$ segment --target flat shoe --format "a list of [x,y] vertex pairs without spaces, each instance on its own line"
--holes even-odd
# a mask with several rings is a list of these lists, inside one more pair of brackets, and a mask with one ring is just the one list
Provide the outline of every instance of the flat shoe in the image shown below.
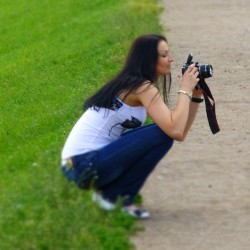
[[112,203],[107,200],[104,199],[103,196],[95,192],[94,192],[92,196],[92,201],[97,203],[101,208],[105,210],[110,211],[114,209],[115,209],[115,204]]
[[124,207],[123,206],[122,211],[135,218],[141,219],[145,219],[150,217],[150,213],[144,209],[142,208],[131,209],[131,208]]

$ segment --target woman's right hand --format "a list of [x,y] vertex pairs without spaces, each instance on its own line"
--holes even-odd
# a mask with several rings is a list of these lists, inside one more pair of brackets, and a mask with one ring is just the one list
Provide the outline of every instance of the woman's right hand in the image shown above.
[[196,66],[195,68],[195,64],[191,64],[187,69],[183,75],[180,79],[180,89],[187,92],[188,93],[192,93],[193,91],[193,90],[199,81],[200,79],[198,78],[199,72],[197,68]]

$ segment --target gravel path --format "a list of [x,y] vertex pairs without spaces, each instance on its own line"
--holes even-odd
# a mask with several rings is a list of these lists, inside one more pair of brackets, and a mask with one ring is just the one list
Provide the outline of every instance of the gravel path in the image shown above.
[[189,52],[193,53],[194,61],[213,64],[215,75],[207,80],[216,102],[217,116],[221,131],[213,136],[207,122],[204,104],[202,104],[196,121],[186,141],[182,143],[176,142],[172,150],[159,165],[147,182],[142,191],[144,198],[144,206],[151,211],[152,216],[149,220],[140,222],[146,229],[132,238],[137,250],[250,250],[250,124],[250,45],[250,0],[212,0],[208,1],[194,0],[161,0],[165,10],[161,17],[162,24],[166,27],[166,35],[175,60],[173,67],[173,77],[172,100],[176,100],[178,85],[178,74]]

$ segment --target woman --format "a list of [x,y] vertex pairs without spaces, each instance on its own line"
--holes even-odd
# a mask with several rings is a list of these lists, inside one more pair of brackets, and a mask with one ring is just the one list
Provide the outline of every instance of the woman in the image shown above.
[[[174,140],[183,141],[187,135],[194,120],[202,94],[200,90],[194,89],[199,80],[197,68],[192,64],[180,79],[180,90],[175,110],[171,112],[166,104],[168,99],[170,85],[167,89],[167,77],[170,81],[171,64],[173,60],[165,36],[152,34],[139,36],[133,43],[127,57],[126,63],[120,72],[84,103],[86,110],[72,130],[66,142],[62,152],[62,170],[69,181],[73,181],[81,188],[85,189],[91,186],[95,189],[93,198],[103,209],[110,210],[114,208],[118,198],[122,203],[122,210],[137,218],[146,218],[150,216],[146,210],[136,206],[134,202],[136,196],[151,172],[170,149]],[[147,115],[153,120],[153,124],[141,126],[145,121]]]

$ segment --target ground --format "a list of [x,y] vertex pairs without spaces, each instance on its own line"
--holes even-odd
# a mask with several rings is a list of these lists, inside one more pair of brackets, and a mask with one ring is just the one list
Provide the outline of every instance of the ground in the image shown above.
[[250,73],[250,17],[249,13],[250,1],[246,0],[212,0],[208,1],[194,0],[162,0],[161,5],[165,7],[161,17],[161,22],[166,29],[165,33],[168,39],[170,48],[175,60],[173,64],[173,75],[172,101],[176,100],[178,88],[178,76],[189,52],[192,52],[195,61],[212,64],[214,71],[214,77],[206,79],[215,99],[217,117],[221,131],[213,136],[210,130],[206,116],[204,103],[200,104],[200,109],[195,122],[186,141],[181,143],[177,142],[167,156],[162,160],[148,180],[142,191],[144,199],[144,205],[151,213],[151,219],[141,222],[145,229],[132,238],[137,250],[250,250],[250,140]]

